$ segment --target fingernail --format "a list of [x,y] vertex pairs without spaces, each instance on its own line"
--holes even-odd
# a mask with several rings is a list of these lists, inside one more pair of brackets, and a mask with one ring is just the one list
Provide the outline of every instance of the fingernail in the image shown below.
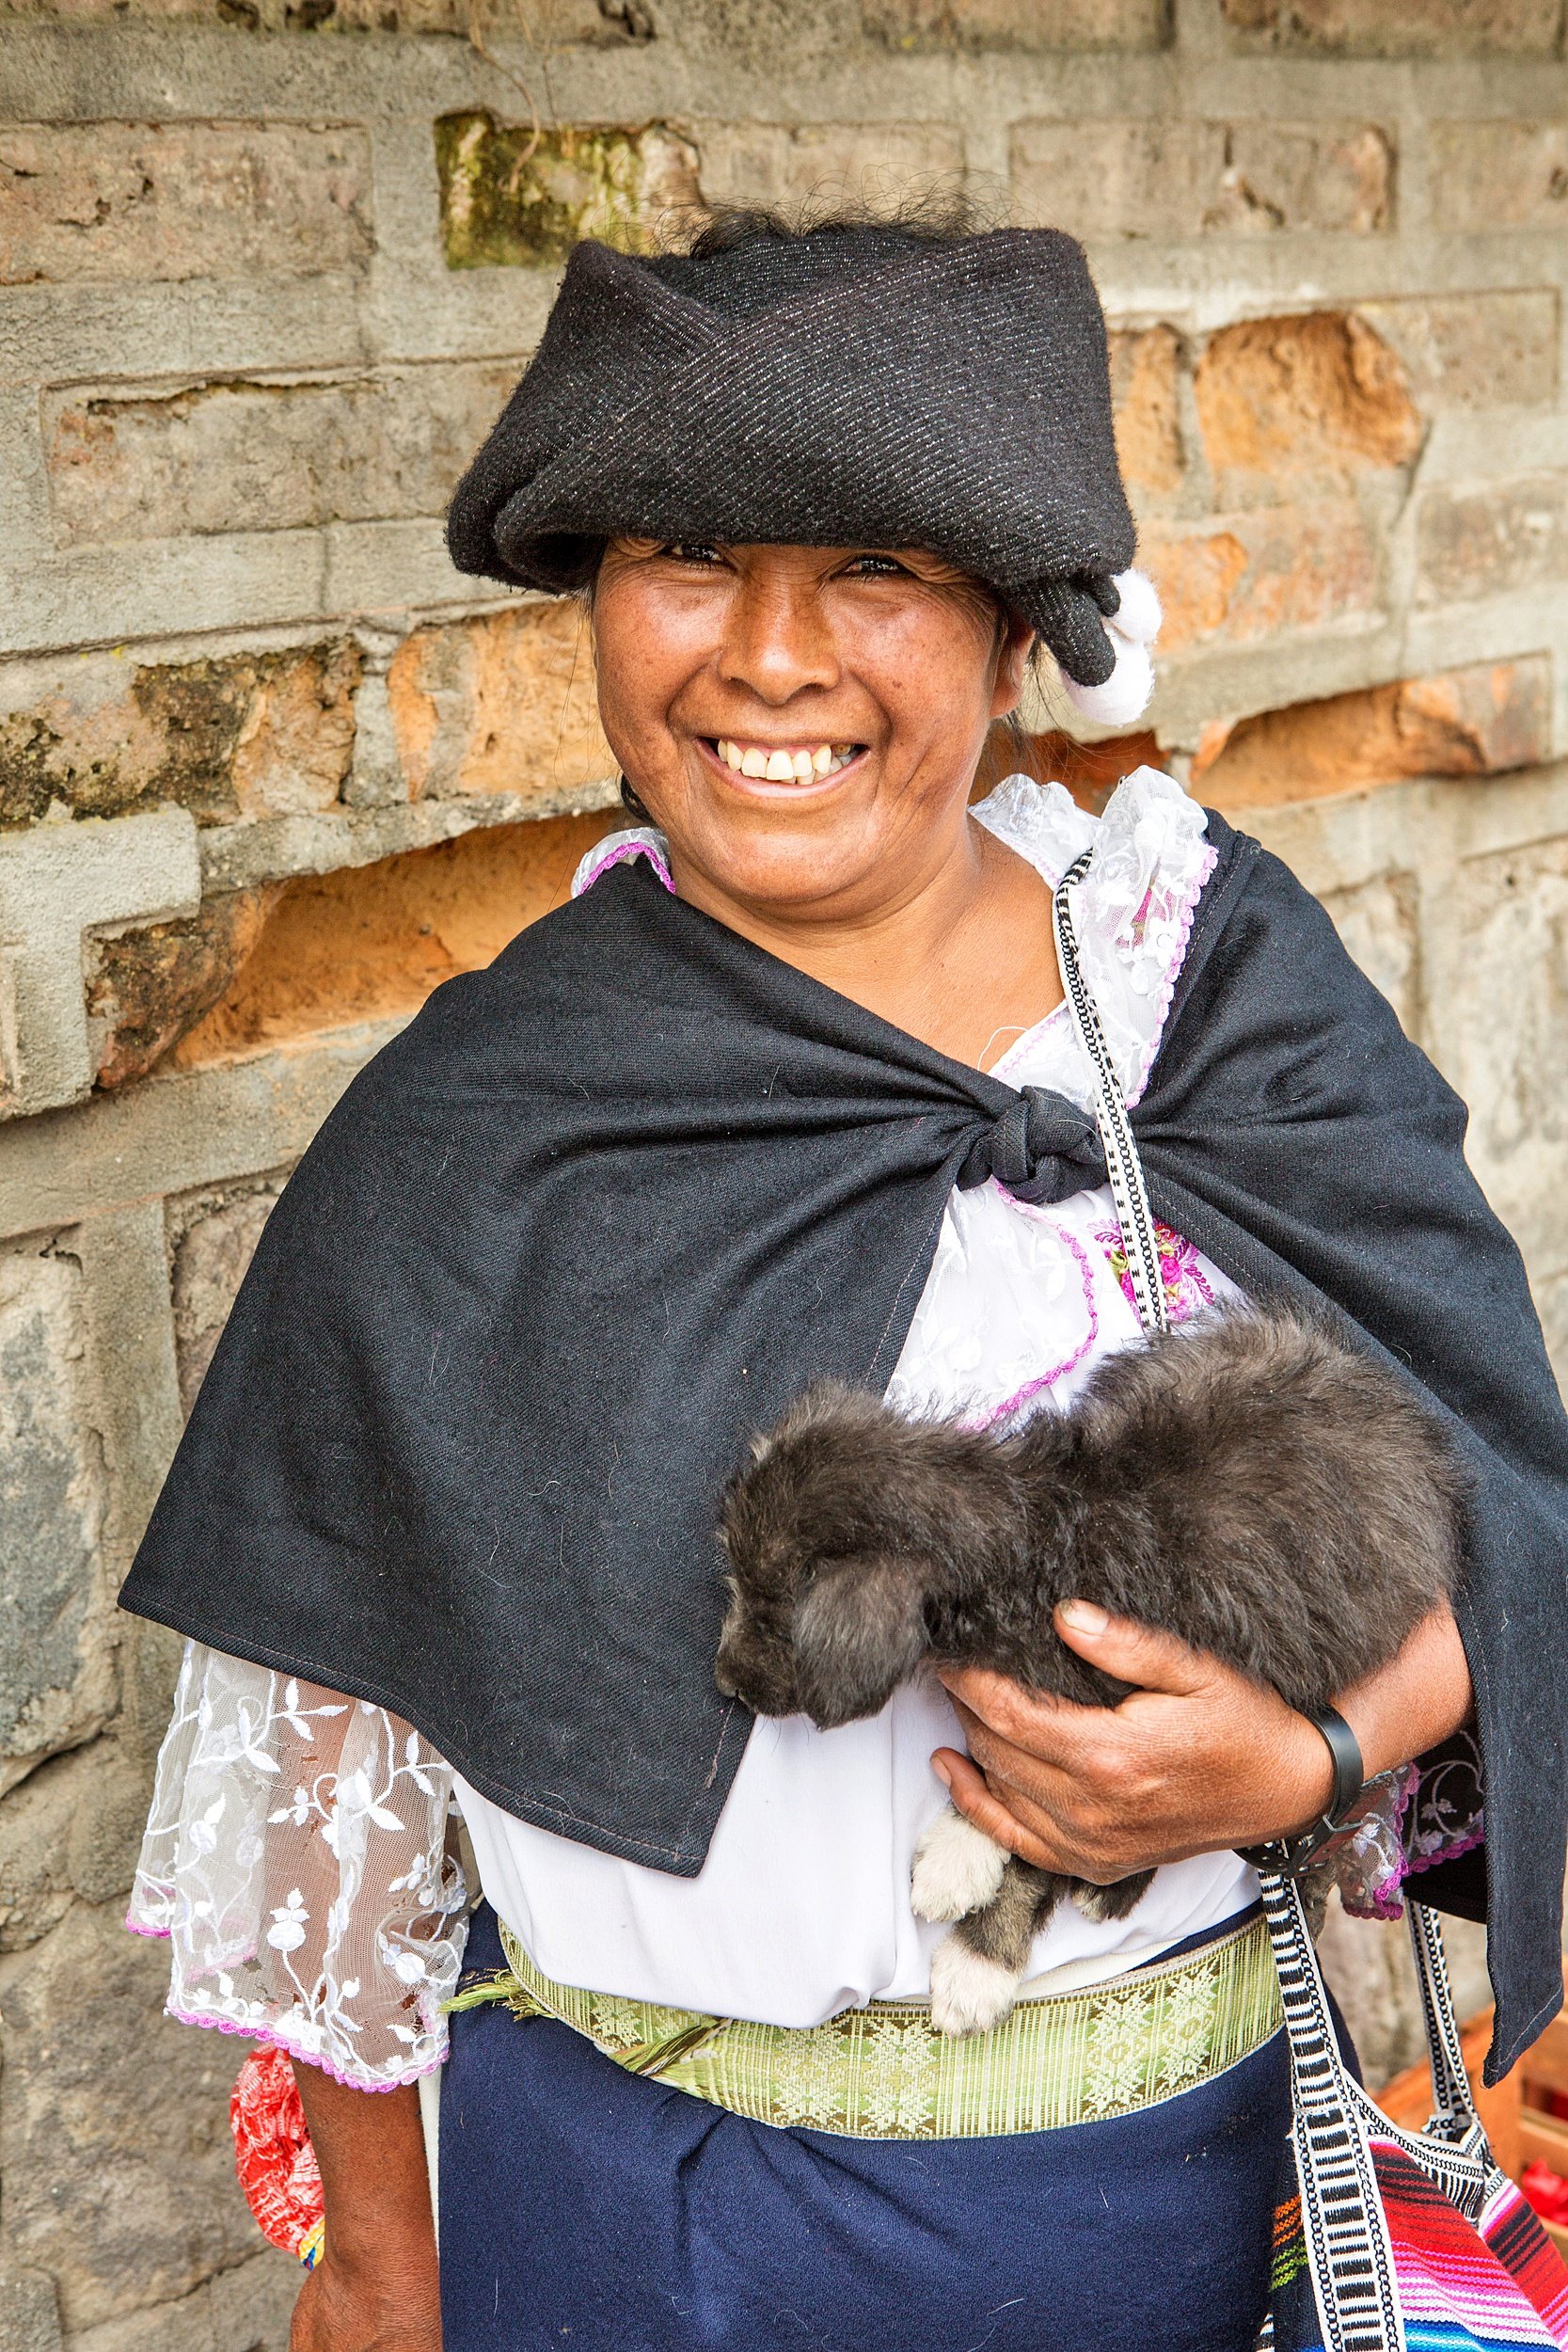
[[1105,1630],[1109,1623],[1109,1613],[1099,1605],[1081,1599],[1071,1599],[1060,1605],[1059,1615],[1063,1621],[1076,1629],[1091,1635],[1099,1635]]
[[932,1769],[945,1788],[950,1790],[952,1785],[950,1769],[940,1758],[932,1757]]

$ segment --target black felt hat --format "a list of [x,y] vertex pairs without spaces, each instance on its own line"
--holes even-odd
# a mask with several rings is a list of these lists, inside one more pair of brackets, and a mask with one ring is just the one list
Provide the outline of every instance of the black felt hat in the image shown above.
[[751,236],[714,253],[641,259],[589,241],[576,247],[537,353],[453,497],[447,530],[458,569],[555,593],[584,584],[611,533],[718,542],[926,547],[990,583],[1043,638],[1069,676],[1091,688],[1111,677],[1118,644],[1102,624],[1121,604],[1114,578],[1132,563],[1135,534],[1116,458],[1103,316],[1081,246],[1053,230],[1003,230],[949,241],[913,237],[892,227]]

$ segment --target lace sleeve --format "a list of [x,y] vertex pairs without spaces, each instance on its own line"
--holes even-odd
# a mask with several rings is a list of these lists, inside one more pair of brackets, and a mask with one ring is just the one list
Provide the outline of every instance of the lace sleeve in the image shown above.
[[405,1724],[383,1709],[187,1643],[126,1923],[134,1931],[170,1940],[170,2015],[277,2044],[356,2088],[381,2090],[410,2081],[442,2062],[447,2045],[442,2003],[455,1988],[467,1930],[462,1873],[446,1851],[453,1773]]
[[1402,1915],[1402,1889],[1405,1880],[1465,1852],[1481,1843],[1484,1836],[1483,1778],[1479,1740],[1466,1729],[1423,1757],[1370,1782],[1344,1832],[1323,1850],[1332,1864],[1345,1911],[1356,1916],[1391,1919]]

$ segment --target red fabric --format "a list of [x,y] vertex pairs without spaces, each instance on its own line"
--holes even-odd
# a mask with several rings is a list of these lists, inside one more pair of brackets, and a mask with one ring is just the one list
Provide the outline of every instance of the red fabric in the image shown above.
[[254,2218],[271,2243],[298,2258],[309,2231],[323,2218],[325,2203],[322,2183],[289,2057],[276,2046],[254,2049],[241,2069],[230,2098],[230,2122],[235,2142],[237,2176]]
[[1539,2215],[1557,2225],[1568,2227],[1568,2181],[1538,2158],[1524,2168],[1520,2184],[1528,2200]]

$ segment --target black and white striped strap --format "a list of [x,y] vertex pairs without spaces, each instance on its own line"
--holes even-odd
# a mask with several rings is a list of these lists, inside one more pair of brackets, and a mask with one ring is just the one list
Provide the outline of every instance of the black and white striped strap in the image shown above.
[[1297,1881],[1260,1872],[1259,1884],[1278,1976],[1291,2065],[1294,2143],[1305,2240],[1325,2352],[1404,2352],[1405,2336],[1398,2302],[1392,2254],[1368,2137],[1339,2052]]
[[1096,1076],[1095,1111],[1138,1312],[1145,1329],[1163,1332],[1170,1327],[1155,1229],[1125,1101],[1116,1075],[1096,1007],[1080,971],[1069,892],[1088,870],[1093,852],[1091,848],[1069,868],[1053,897],[1053,933],[1066,999],[1079,1041]]
[[[1278,1976],[1292,2074],[1294,2142],[1309,2266],[1325,2352],[1405,2352],[1406,2335],[1399,2305],[1386,2224],[1368,2137],[1369,2126],[1390,2131],[1343,2065],[1298,1883],[1260,1869],[1259,1884]],[[1170,1328],[1156,1234],[1130,1120],[1095,1006],[1080,970],[1069,893],[1090,867],[1092,850],[1069,867],[1053,896],[1054,937],[1066,998],[1080,1043],[1095,1075],[1095,1109],[1139,1319],[1150,1334]],[[1437,1921],[1426,1905],[1406,1904],[1432,2060],[1436,2112],[1424,2136],[1391,2134],[1415,2154],[1453,2201],[1474,2217],[1496,2169],[1470,2097]],[[1274,2342],[1272,2318],[1259,2338],[1259,2352]]]

